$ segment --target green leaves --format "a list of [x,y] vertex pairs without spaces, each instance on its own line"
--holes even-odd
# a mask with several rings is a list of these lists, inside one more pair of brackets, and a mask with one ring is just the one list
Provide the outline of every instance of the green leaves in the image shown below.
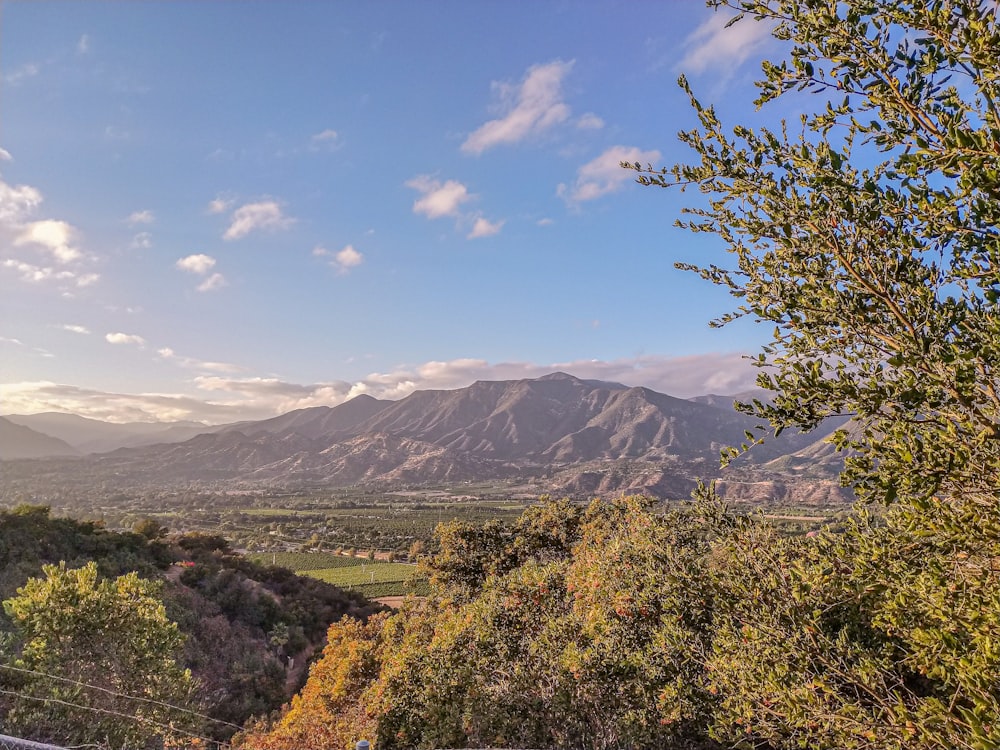
[[159,586],[132,573],[110,580],[99,580],[95,562],[78,569],[67,569],[65,564],[43,566],[44,578],[32,578],[2,605],[23,639],[21,654],[12,665],[28,676],[4,721],[10,730],[61,744],[98,742],[107,747],[152,747],[198,728],[198,718],[190,711],[193,687],[190,673],[178,666],[176,659],[184,639],[158,599]]

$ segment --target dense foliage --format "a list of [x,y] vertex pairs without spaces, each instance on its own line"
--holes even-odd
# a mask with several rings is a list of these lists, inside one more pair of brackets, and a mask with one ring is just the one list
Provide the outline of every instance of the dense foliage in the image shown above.
[[[364,624],[344,620],[331,626],[328,645],[305,687],[274,725],[260,724],[240,739],[244,747],[259,750],[348,747],[364,736],[381,748],[438,747],[674,748],[759,747],[782,748],[991,748],[1000,743],[1000,666],[995,645],[1000,626],[1000,574],[991,567],[1000,550],[973,544],[956,547],[953,536],[930,525],[914,527],[912,514],[897,507],[876,520],[861,512],[841,532],[807,536],[780,536],[761,518],[729,515],[709,495],[691,507],[664,509],[635,496],[582,508],[563,502],[541,505],[514,527],[442,525],[439,552],[429,559],[435,596]],[[965,521],[942,504],[935,517],[960,526]]]
[[[110,747],[138,746],[142,729],[170,737],[169,727],[211,738],[226,739],[250,717],[275,711],[302,684],[308,659],[323,642],[328,625],[346,614],[363,618],[378,608],[362,598],[280,568],[259,566],[232,553],[223,537],[203,534],[171,535],[156,523],[137,523],[137,533],[110,533],[99,524],[50,517],[46,507],[24,506],[0,514],[0,599],[6,599],[6,616],[0,620],[0,723],[33,739],[66,743],[101,742]],[[147,691],[157,692],[158,700],[196,713],[156,713],[149,703],[129,697],[149,698]],[[168,689],[157,689],[157,679],[171,677]],[[52,699],[88,708],[71,710]]]
[[98,581],[97,565],[92,562],[80,569],[67,569],[65,564],[43,566],[44,578],[32,578],[3,604],[23,644],[19,655],[7,668],[20,680],[3,722],[6,729],[19,735],[63,743],[96,743],[111,747],[157,747],[162,739],[182,741],[188,738],[183,730],[197,729],[201,721],[195,715],[194,686],[190,672],[177,664],[183,639],[175,623],[171,622],[159,597],[159,585],[132,573],[117,578]]
[[1000,315],[1000,35],[996,4],[979,0],[709,0],[741,14],[734,23],[768,23],[788,58],[764,64],[758,105],[791,96],[806,114],[794,127],[726,129],[713,109],[690,97],[701,127],[681,134],[698,159],[667,170],[631,163],[646,185],[698,187],[709,199],[684,226],[720,236],[734,257],[732,266],[687,267],[730,290],[741,306],[718,324],[746,316],[774,324],[774,338],[756,360],[772,399],[745,406],[776,429],[811,429],[830,417],[851,417],[832,442],[847,457],[843,480],[862,501],[856,516],[836,533],[787,538],[757,519],[726,515],[706,490],[693,510],[658,512],[634,497],[579,510],[552,505],[519,526],[452,524],[439,529],[440,551],[429,560],[436,593],[429,602],[362,629],[333,626],[330,647],[305,691],[276,725],[245,736],[249,748],[312,747],[306,726],[332,727],[324,746],[345,746],[364,734],[383,747],[510,746],[594,748],[643,747],[866,748],[986,750],[1000,746]]

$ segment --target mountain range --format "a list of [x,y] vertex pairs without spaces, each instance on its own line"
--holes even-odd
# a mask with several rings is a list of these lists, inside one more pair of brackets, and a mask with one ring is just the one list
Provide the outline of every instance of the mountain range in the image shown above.
[[[39,448],[43,455],[63,455],[116,446],[115,451],[73,458],[31,462],[40,472],[82,471],[118,485],[167,486],[222,483],[268,487],[409,486],[471,482],[525,480],[550,492],[588,495],[637,490],[668,497],[686,497],[698,479],[718,476],[720,449],[743,443],[758,422],[734,410],[732,397],[707,396],[696,399],[680,399],[645,388],[577,378],[561,372],[539,378],[513,381],[479,381],[463,389],[417,391],[398,401],[379,400],[363,394],[338,406],[301,409],[265,420],[209,427],[192,423],[165,425],[110,425],[67,415],[49,414],[7,417],[13,425],[57,441]],[[817,473],[808,458],[836,425],[810,434],[788,431],[757,446],[725,477],[735,498],[762,492],[792,497],[819,482],[830,495],[830,462]],[[11,456],[4,441],[0,458],[25,458],[25,451]]]

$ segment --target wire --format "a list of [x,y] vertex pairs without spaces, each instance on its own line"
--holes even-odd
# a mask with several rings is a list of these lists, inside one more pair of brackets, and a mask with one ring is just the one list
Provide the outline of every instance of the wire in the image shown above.
[[221,748],[232,749],[229,744],[210,738],[180,729],[170,725],[150,719],[112,710],[79,704],[59,699],[48,697],[33,696],[15,691],[11,691],[0,688],[0,694],[12,696],[46,703],[50,703],[123,718],[150,725],[208,743],[215,743]]
[[183,707],[149,698],[118,692],[96,685],[53,674],[30,669],[17,667],[5,664],[0,664],[0,668],[47,678],[99,691],[110,695],[160,706],[188,714],[240,730],[242,726],[223,720]]

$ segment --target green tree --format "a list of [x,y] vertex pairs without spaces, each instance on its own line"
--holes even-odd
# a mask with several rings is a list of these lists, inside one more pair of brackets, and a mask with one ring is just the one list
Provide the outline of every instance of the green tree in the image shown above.
[[836,434],[837,447],[850,452],[845,478],[862,498],[879,501],[930,497],[936,493],[994,508],[1000,477],[1000,179],[1000,34],[995,3],[972,0],[847,0],[713,0],[708,4],[741,12],[739,23],[768,22],[788,53],[786,59],[764,63],[758,106],[789,95],[808,112],[797,126],[777,129],[725,128],[713,110],[690,97],[702,127],[680,134],[699,160],[664,170],[632,164],[646,185],[695,186],[711,198],[707,207],[688,209],[687,229],[718,234],[735,258],[732,266],[689,267],[742,300],[738,308],[715,323],[749,316],[775,325],[773,341],[759,354],[759,384],[773,392],[773,405],[757,403],[748,407],[778,428],[812,428],[831,415],[852,415],[851,427]]
[[728,129],[682,80],[701,125],[680,135],[697,159],[665,170],[631,163],[645,185],[696,187],[709,197],[705,206],[688,209],[683,227],[720,236],[733,258],[727,265],[681,266],[729,289],[740,305],[715,325],[748,316],[774,325],[774,336],[757,358],[759,384],[771,392],[771,403],[747,403],[744,410],[767,419],[775,430],[812,428],[833,415],[849,415],[852,421],[832,438],[846,459],[842,479],[863,502],[893,506],[877,524],[862,517],[839,536],[815,543],[775,540],[755,526],[734,533],[720,551],[712,656],[705,662],[720,698],[714,733],[727,742],[789,747],[991,748],[1000,745],[1000,603],[994,593],[1000,583],[1000,517],[1000,39],[996,4],[974,0],[714,0],[708,4],[738,13],[735,23],[767,22],[787,55],[764,63],[757,105],[791,97],[806,113],[794,127]]
[[95,743],[105,747],[153,747],[198,728],[190,703],[193,690],[191,675],[175,661],[184,640],[175,623],[170,621],[158,596],[159,586],[132,573],[113,579],[98,580],[97,564],[90,563],[80,569],[67,569],[64,564],[43,566],[45,578],[33,578],[2,604],[24,645],[8,671],[19,677],[16,694],[3,725],[10,731],[38,740],[68,744]]

